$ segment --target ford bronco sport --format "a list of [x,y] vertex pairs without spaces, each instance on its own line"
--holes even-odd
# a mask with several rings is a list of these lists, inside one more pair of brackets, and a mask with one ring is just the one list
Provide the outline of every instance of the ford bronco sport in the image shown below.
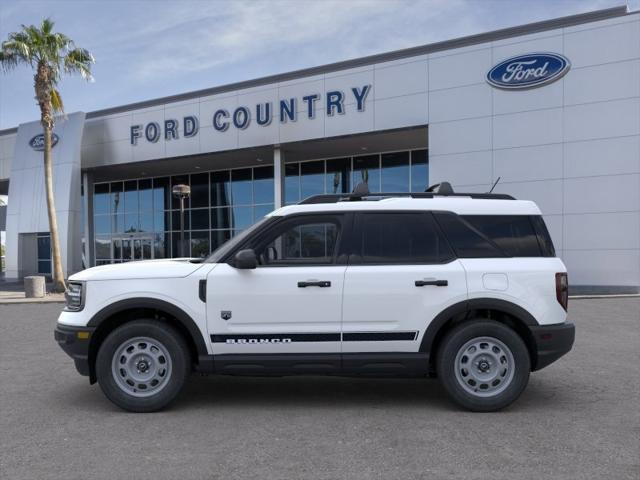
[[369,193],[365,186],[351,194],[319,195],[277,210],[226,243],[204,260],[164,259],[94,267],[70,276],[66,304],[55,329],[55,339],[73,359],[78,372],[99,384],[105,395],[120,408],[141,413],[163,408],[177,396],[192,371],[228,375],[250,375],[437,376],[450,397],[460,406],[475,411],[494,411],[505,407],[520,397],[531,373],[548,365],[572,349],[575,326],[567,321],[568,284],[565,266],[557,256],[539,209],[533,202],[516,200],[505,194],[455,194],[448,183],[422,193]]

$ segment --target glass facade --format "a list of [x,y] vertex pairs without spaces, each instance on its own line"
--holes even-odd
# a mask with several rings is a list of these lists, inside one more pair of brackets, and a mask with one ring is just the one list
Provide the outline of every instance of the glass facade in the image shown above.
[[313,195],[325,193],[350,193],[359,182],[368,182],[370,192],[423,192],[429,183],[428,170],[428,150],[405,151],[321,160],[316,160],[285,164],[285,204],[293,204]]
[[180,201],[171,195],[172,186],[184,184],[191,186],[191,195],[185,202],[184,222],[185,236],[185,256],[203,257],[237,233],[251,225],[274,208],[273,166],[240,169],[94,184],[93,207],[95,258],[96,265],[154,258],[179,257],[181,224]]
[[[93,201],[93,218],[95,265],[155,258],[181,257],[180,238],[181,226],[180,201],[171,195],[172,187],[179,184],[190,185],[191,195],[185,202],[184,224],[185,236],[184,252],[186,256],[203,257],[274,209],[274,177],[273,166],[255,167],[94,184]],[[291,163],[285,164],[285,204],[292,204],[312,195],[324,193],[348,193],[360,181],[367,181],[372,192],[386,191],[391,192],[424,191],[428,183],[428,150],[406,151]]]

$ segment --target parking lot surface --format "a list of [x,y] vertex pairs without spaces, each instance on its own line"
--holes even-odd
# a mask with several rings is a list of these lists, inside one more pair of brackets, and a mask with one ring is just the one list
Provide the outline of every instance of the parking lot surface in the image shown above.
[[529,386],[519,401],[501,413],[482,414],[461,411],[449,401],[437,381],[420,379],[365,379],[306,377],[270,378],[192,377],[185,391],[168,411],[151,414],[124,413],[105,399],[97,385],[90,386],[87,379],[77,374],[71,361],[53,341],[53,328],[61,304],[0,305],[0,479],[224,479],[239,478],[274,479],[411,479],[415,478],[516,479],[640,479],[640,298],[576,300],[570,302],[570,316],[578,328],[575,349],[557,363],[531,376]]

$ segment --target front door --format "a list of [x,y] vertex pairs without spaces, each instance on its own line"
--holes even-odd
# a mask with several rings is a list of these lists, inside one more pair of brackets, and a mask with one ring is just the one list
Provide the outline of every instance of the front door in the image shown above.
[[357,213],[355,227],[354,247],[345,276],[343,308],[343,353],[388,352],[419,352],[420,341],[430,321],[445,308],[467,298],[466,275],[461,263],[456,259],[430,213],[420,212],[392,213]]
[[218,264],[209,274],[207,280],[207,308],[208,328],[214,354],[340,353],[342,291],[346,266],[338,258],[344,230],[344,215],[321,215],[293,216],[281,220],[243,248],[253,248],[259,260],[258,268],[251,270],[239,270],[228,264]]

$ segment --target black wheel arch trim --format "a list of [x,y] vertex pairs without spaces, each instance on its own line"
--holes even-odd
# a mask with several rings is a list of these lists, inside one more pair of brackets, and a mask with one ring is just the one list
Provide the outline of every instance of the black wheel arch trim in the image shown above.
[[117,314],[128,310],[137,309],[151,309],[163,311],[175,318],[189,333],[195,345],[198,355],[207,355],[208,353],[204,338],[195,321],[183,310],[179,307],[169,302],[163,300],[151,298],[129,298],[114,303],[97,312],[88,323],[87,326],[97,328],[105,320]]
[[508,314],[522,322],[528,326],[538,326],[539,324],[533,316],[523,308],[511,302],[499,299],[489,298],[478,298],[463,301],[450,306],[441,312],[431,321],[424,334],[421,342],[419,351],[429,353],[438,334],[443,326],[452,318],[469,312],[475,310],[497,310]]

